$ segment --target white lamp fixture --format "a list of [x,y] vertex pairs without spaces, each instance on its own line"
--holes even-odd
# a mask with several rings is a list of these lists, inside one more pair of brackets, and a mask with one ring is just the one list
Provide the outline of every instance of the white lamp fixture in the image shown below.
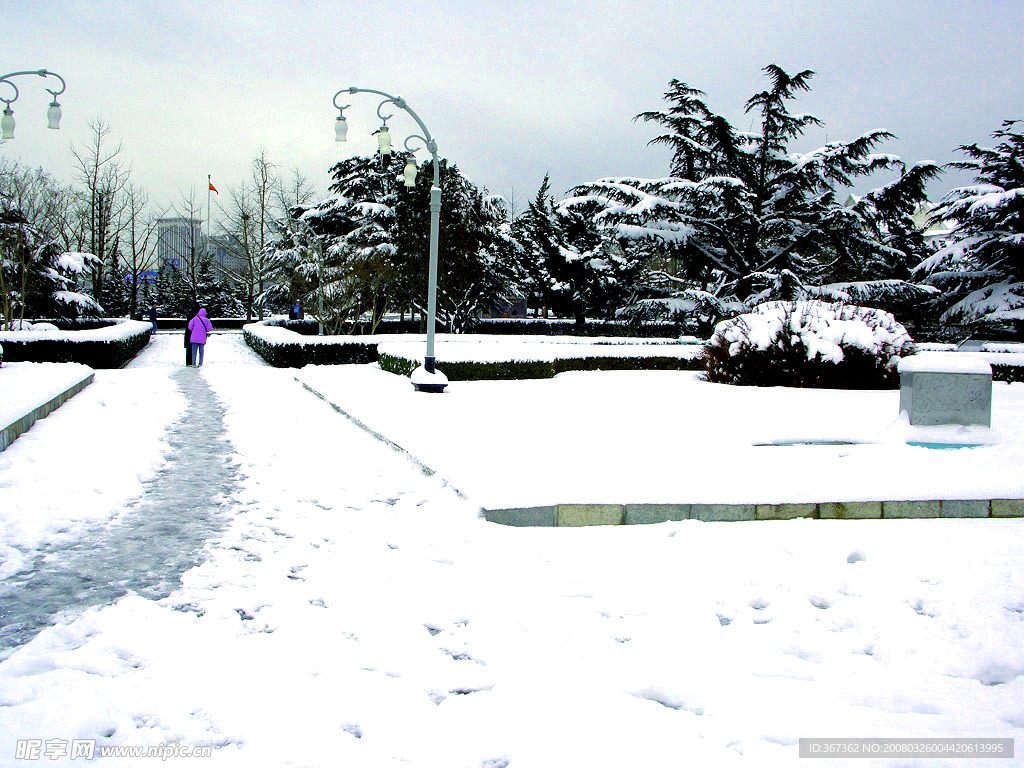
[[342,114],[339,114],[335,124],[336,142],[347,142],[347,132],[348,128],[347,121]]
[[53,77],[60,81],[60,90],[45,88],[53,97],[47,111],[47,121],[49,129],[59,129],[62,115],[60,105],[57,99],[66,89],[66,84],[63,77],[56,73],[45,69],[38,70],[24,70],[0,75],[0,86],[13,90],[13,95],[9,98],[0,95],[0,102],[4,103],[5,107],[0,118],[0,139],[7,140],[13,139],[16,125],[13,111],[9,105],[19,98],[19,89],[12,80],[18,77],[26,76]]
[[377,132],[380,154],[386,158],[390,157],[391,151],[391,137],[386,124],[384,124]]
[[9,140],[14,138],[15,121],[13,116],[13,112],[8,104],[3,111],[3,115],[0,119],[0,130],[2,133],[0,136],[3,140]]
[[417,167],[414,155],[410,154],[407,159],[403,170],[404,184],[407,188],[414,188],[416,183]]
[[49,106],[47,112],[48,128],[56,130],[60,129],[60,122],[62,115],[61,107],[56,98],[55,97]]

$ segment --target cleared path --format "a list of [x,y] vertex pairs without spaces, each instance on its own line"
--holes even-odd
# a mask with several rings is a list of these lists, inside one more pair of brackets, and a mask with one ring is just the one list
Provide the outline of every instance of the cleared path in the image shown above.
[[[73,542],[39,551],[30,566],[0,583],[0,651],[22,645],[61,615],[111,603],[130,591],[154,598],[164,597],[177,587],[182,573],[201,562],[204,544],[221,531],[227,519],[226,507],[236,486],[236,468],[232,461],[232,448],[226,440],[223,423],[224,409],[198,369],[184,367],[183,340],[177,335],[157,335],[128,367],[164,367],[191,405],[184,418],[172,426],[168,439],[172,449],[166,466],[146,487],[143,495],[115,519],[90,528]],[[263,364],[245,348],[239,333],[215,336],[208,348],[210,364]]]

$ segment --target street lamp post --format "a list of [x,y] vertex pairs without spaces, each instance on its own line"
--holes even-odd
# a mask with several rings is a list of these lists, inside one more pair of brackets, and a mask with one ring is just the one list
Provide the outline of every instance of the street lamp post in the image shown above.
[[[441,205],[440,173],[436,142],[419,116],[409,107],[404,99],[379,90],[350,87],[339,91],[334,95],[333,104],[340,111],[335,122],[336,140],[341,143],[347,140],[347,122],[342,112],[350,105],[338,104],[338,97],[344,94],[370,93],[385,97],[376,110],[383,124],[377,133],[380,150],[383,156],[389,155],[391,150],[391,138],[386,123],[393,115],[385,115],[380,111],[389,103],[409,113],[421,130],[423,135],[413,135],[406,138],[404,143],[406,151],[413,152],[409,142],[417,139],[431,152],[434,176],[430,194],[430,223],[428,277],[427,334],[424,364],[411,375],[416,391],[442,393],[447,384],[447,378],[435,368],[434,344],[436,309],[439,217]],[[404,182],[407,187],[414,187],[416,170],[415,160],[410,160],[403,169]]]
[[19,97],[19,90],[11,79],[19,76],[36,75],[44,78],[50,76],[57,78],[61,82],[60,90],[46,89],[53,97],[47,111],[48,129],[59,129],[62,115],[60,105],[56,98],[66,90],[66,81],[58,74],[44,69],[13,72],[0,76],[0,83],[13,89],[14,95],[10,98],[0,96],[0,101],[4,101],[5,107],[0,118],[0,140],[10,140],[14,138],[15,123],[13,111],[10,106]]

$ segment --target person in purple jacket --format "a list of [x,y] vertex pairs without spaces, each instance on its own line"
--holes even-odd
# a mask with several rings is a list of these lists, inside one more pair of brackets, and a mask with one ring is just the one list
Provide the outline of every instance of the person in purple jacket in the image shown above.
[[207,336],[212,330],[212,325],[207,317],[205,308],[201,307],[198,311],[197,315],[189,321],[188,327],[191,333],[190,338],[192,349],[192,362],[194,367],[202,366],[204,354],[204,348],[207,340]]

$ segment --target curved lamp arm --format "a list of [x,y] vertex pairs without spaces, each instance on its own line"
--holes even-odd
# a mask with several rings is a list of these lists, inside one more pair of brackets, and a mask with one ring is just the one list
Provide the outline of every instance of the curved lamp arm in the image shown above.
[[343,94],[372,93],[385,98],[377,107],[377,115],[385,122],[394,115],[382,115],[382,110],[387,104],[392,104],[408,113],[414,120],[422,131],[422,136],[412,136],[406,139],[406,149],[410,149],[408,143],[409,139],[416,138],[420,139],[431,154],[433,163],[435,187],[439,185],[439,165],[437,153],[437,145],[429,130],[414,110],[410,108],[404,98],[379,90],[355,87],[339,90],[334,96],[333,103],[340,110],[347,108],[338,104],[338,97]]
[[9,86],[14,89],[14,96],[9,99],[0,96],[0,101],[4,102],[8,105],[16,101],[19,95],[19,91],[17,87],[10,79],[15,77],[29,75],[36,75],[44,78],[48,76],[56,77],[60,81],[61,85],[60,90],[46,89],[55,99],[66,90],[66,82],[63,77],[56,73],[45,69],[31,70],[13,72],[0,76],[0,82]]
[[52,129],[59,129],[61,117],[61,107],[56,98],[66,90],[66,82],[62,76],[54,72],[44,69],[13,72],[0,76],[0,84],[6,85],[13,89],[13,96],[9,98],[0,96],[0,101],[4,102],[5,106],[0,123],[2,140],[14,139],[15,120],[10,105],[19,98],[20,92],[16,85],[12,82],[12,78],[29,75],[36,75],[44,78],[50,76],[57,78],[60,82],[60,89],[56,90],[48,88],[44,89],[53,96],[47,111],[48,127]]

